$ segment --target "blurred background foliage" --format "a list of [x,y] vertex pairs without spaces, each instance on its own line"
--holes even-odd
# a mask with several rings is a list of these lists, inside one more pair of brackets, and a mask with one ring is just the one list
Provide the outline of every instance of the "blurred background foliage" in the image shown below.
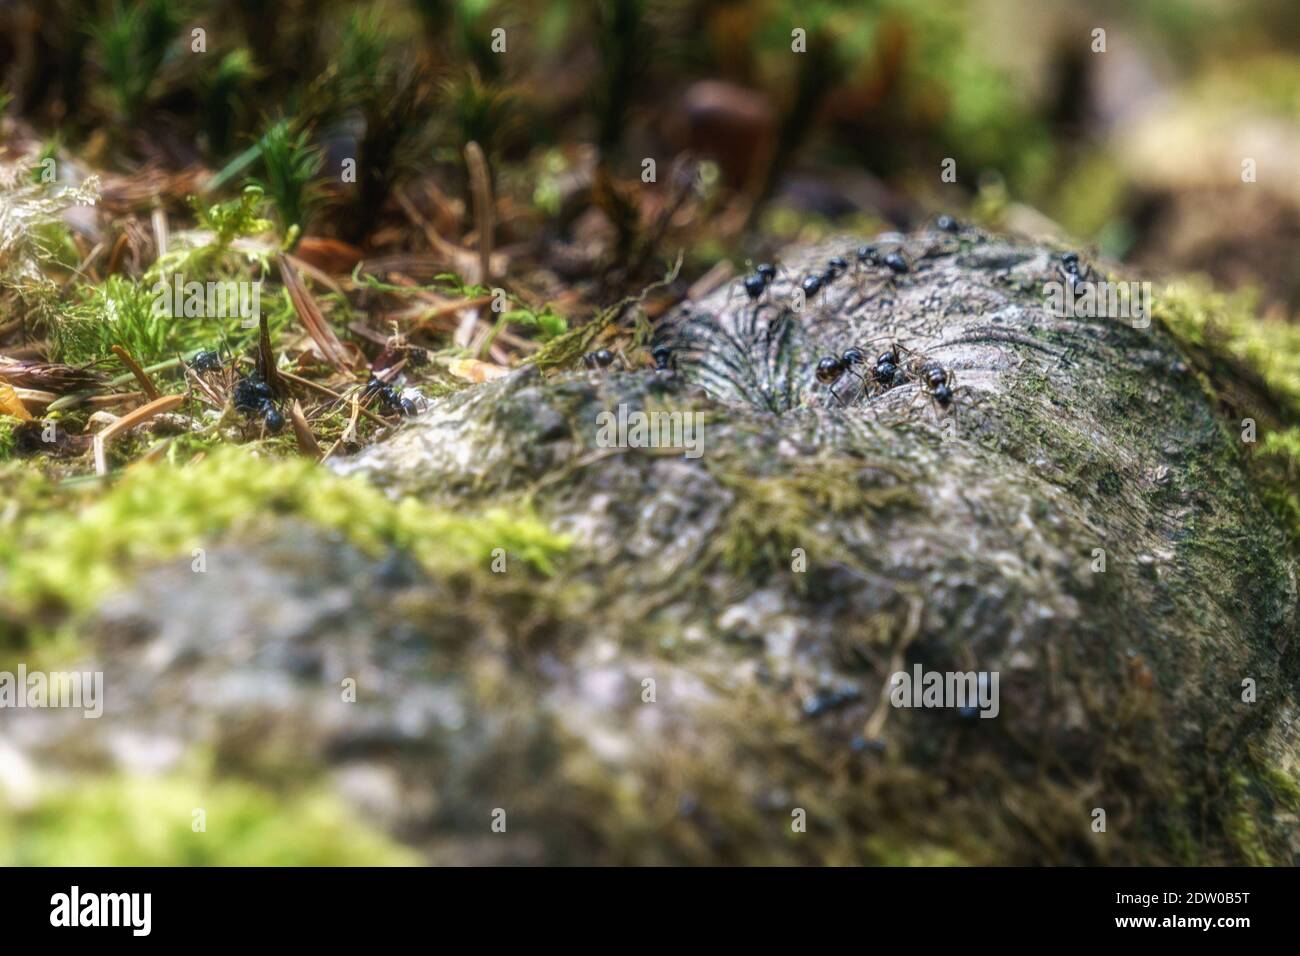
[[[688,264],[753,247],[754,234],[781,239],[834,226],[914,225],[938,210],[961,211],[996,226],[1059,231],[1153,271],[1208,271],[1220,284],[1262,286],[1266,303],[1292,313],[1300,303],[1300,186],[1289,180],[1300,130],[1300,7],[1288,0],[1185,0],[1053,2],[1038,0],[399,0],[353,3],[306,0],[19,0],[0,9],[0,67],[7,112],[64,152],[109,170],[206,168],[221,188],[259,181],[276,207],[277,221],[372,248],[396,241],[381,230],[400,186],[427,177],[453,198],[468,190],[462,147],[471,140],[484,146],[497,189],[521,203],[504,225],[507,237],[574,239],[612,229],[622,254],[635,247],[634,226],[619,220],[620,181],[637,184],[643,157],[655,158],[663,171],[682,153],[704,161],[700,182],[714,189],[689,238]],[[1256,189],[1240,190],[1240,160],[1250,154],[1258,163]],[[358,162],[357,183],[341,184],[341,162],[350,156]],[[957,182],[940,181],[941,162],[956,160]],[[794,30],[806,31],[807,53],[791,53]],[[1106,52],[1093,52],[1095,28],[1106,30]],[[505,51],[493,48],[497,28],[504,30]]]

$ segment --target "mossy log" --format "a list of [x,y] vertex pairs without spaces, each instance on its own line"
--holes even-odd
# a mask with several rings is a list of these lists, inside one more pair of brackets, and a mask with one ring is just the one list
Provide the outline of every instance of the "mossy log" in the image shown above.
[[[210,552],[205,575],[166,566],[101,607],[92,634],[116,700],[80,745],[110,754],[115,730],[214,754],[217,771],[262,782],[326,781],[392,837],[434,862],[651,863],[1293,863],[1300,859],[1296,544],[1261,492],[1241,440],[1200,368],[1162,324],[1055,316],[1043,303],[1059,251],[972,231],[878,238],[907,255],[909,272],[851,268],[796,312],[788,307],[796,280],[857,246],[853,238],[786,252],[779,277],[757,304],[725,287],[664,317],[646,345],[670,348],[672,370],[547,368],[565,347],[588,346],[596,325],[507,377],[443,398],[387,441],[331,467],[425,506],[474,513],[499,506],[533,509],[569,546],[548,574],[507,551],[459,572],[431,572],[395,553],[379,562],[340,539],[289,520]],[[861,397],[849,375],[831,392],[814,377],[817,360],[858,345],[872,357],[894,343],[955,372],[955,399],[946,411],[914,381]],[[998,673],[998,715],[891,705],[890,676],[918,664],[926,671]],[[602,447],[602,411],[694,413],[701,455],[672,448]],[[339,701],[346,679],[356,680],[356,703]]]

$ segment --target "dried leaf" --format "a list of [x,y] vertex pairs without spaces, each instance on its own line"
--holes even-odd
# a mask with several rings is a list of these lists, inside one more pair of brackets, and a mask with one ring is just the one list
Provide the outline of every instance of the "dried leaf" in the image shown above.
[[274,353],[270,338],[267,314],[263,311],[260,316],[259,339],[259,348],[257,362],[257,368],[262,380],[271,390],[274,395],[279,396],[286,394],[287,390],[283,384],[275,362]]
[[448,369],[452,375],[463,380],[476,383],[486,382],[508,375],[510,370],[502,366],[471,359],[452,359],[447,362]]
[[364,252],[355,246],[336,239],[307,236],[300,239],[295,249],[295,257],[313,266],[323,272],[331,274],[349,274],[364,257]]
[[0,413],[14,417],[28,422],[32,417],[12,386],[5,383],[0,383]]

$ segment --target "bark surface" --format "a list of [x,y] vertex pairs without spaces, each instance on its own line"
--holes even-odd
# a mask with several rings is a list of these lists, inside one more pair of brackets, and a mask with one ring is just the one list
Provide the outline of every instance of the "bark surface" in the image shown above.
[[[102,608],[95,637],[118,705],[79,738],[83,751],[126,764],[121,735],[212,748],[231,774],[323,776],[397,838],[438,862],[1042,863],[1295,862],[1300,856],[1292,805],[1298,775],[1296,566],[1285,534],[1253,488],[1238,440],[1160,323],[1056,317],[1044,306],[1043,284],[1056,277],[1056,250],[972,232],[876,237],[881,253],[899,246],[912,265],[901,277],[877,266],[849,272],[795,313],[792,284],[836,254],[852,260],[859,238],[788,251],[779,277],[756,307],[733,286],[684,305],[655,327],[653,343],[673,349],[673,372],[528,368],[441,400],[387,441],[333,467],[402,496],[465,509],[526,501],[573,545],[552,576],[530,574],[509,554],[504,573],[433,580],[397,555],[380,564],[327,535],[287,523],[210,558],[208,575],[167,567]],[[946,416],[915,381],[863,396],[846,375],[834,396],[813,375],[818,359],[860,345],[871,360],[894,342],[955,372],[955,402]],[[922,670],[998,673],[998,716],[890,705],[890,675]],[[601,447],[601,411],[696,414],[701,457],[669,448]],[[339,705],[339,680],[356,676],[359,703]],[[491,831],[494,810],[505,810],[506,833]],[[1256,702],[1242,701],[1244,680],[1259,688]]]

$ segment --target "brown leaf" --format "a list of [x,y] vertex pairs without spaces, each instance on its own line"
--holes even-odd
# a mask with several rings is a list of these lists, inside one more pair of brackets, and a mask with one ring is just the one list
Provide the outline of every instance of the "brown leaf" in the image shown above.
[[295,256],[323,272],[330,274],[340,274],[351,273],[357,263],[363,259],[364,252],[357,247],[337,239],[307,236],[300,239],[294,250]]
[[277,368],[269,333],[267,313],[262,312],[260,316],[259,341],[259,349],[257,363],[258,370],[264,383],[269,387],[274,395],[281,396],[287,391],[282,381]]
[[478,383],[486,382],[509,374],[510,369],[501,366],[472,359],[452,359],[447,362],[447,366],[451,374],[463,380]]
[[16,393],[13,387],[5,383],[0,383],[0,413],[26,421],[31,420],[32,416]]

